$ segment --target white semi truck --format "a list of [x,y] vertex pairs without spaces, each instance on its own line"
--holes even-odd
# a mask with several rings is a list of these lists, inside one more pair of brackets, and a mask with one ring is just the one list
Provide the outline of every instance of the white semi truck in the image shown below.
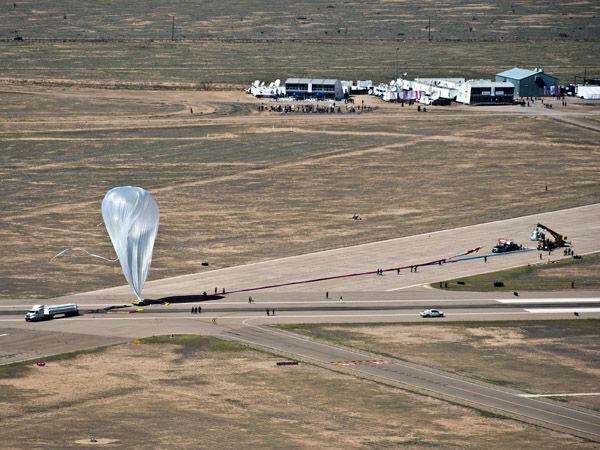
[[38,321],[52,319],[57,315],[63,315],[66,317],[79,315],[79,311],[76,304],[63,304],[61,305],[35,305],[26,313],[25,318],[26,321]]

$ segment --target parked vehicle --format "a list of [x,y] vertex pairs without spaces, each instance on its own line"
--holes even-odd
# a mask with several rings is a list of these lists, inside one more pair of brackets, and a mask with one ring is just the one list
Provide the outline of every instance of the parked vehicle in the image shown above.
[[492,248],[492,252],[495,253],[501,253],[515,251],[520,250],[522,249],[522,245],[518,244],[513,241],[510,240],[500,239],[495,247]]
[[57,315],[63,315],[66,317],[79,315],[79,311],[76,304],[63,304],[61,305],[33,305],[32,309],[26,313],[25,318],[26,322],[33,321],[49,320],[52,319]]
[[419,313],[421,317],[425,318],[434,317],[444,317],[444,313],[442,311],[435,309],[427,309]]

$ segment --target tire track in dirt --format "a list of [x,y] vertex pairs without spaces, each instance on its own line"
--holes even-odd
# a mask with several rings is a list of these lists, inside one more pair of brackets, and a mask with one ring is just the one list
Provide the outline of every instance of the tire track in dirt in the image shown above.
[[[420,141],[416,139],[382,146],[370,147],[349,151],[345,149],[341,150],[340,149],[312,155],[300,161],[295,161],[263,167],[259,167],[235,173],[236,174],[225,175],[203,180],[179,183],[151,190],[153,194],[167,192],[177,189],[199,186],[215,183],[238,180],[246,176],[267,173],[287,168],[307,166],[313,164],[318,161],[323,161],[342,157],[363,155],[370,153],[385,152],[395,148],[400,148],[414,145]],[[0,221],[12,223],[16,225],[21,223],[19,219],[29,219],[47,214],[64,212],[67,207],[71,213],[78,209],[100,203],[100,196],[97,200],[93,200],[68,204],[55,205],[47,208],[37,208],[23,211],[17,215],[7,216],[0,217]]]
[[[512,116],[545,117],[556,117],[556,115],[545,114],[540,111],[503,110],[491,111],[486,110],[458,111],[442,109],[419,115],[413,111],[396,111],[392,109],[387,109],[388,105],[383,105],[385,110],[361,114],[335,114],[330,115],[293,113],[288,115],[268,112],[236,117],[226,116],[215,117],[199,116],[190,117],[183,122],[181,116],[172,113],[166,114],[171,118],[154,119],[158,115],[146,116],[135,116],[124,125],[123,118],[129,118],[123,115],[116,118],[103,118],[92,123],[105,126],[93,128],[86,127],[76,128],[41,130],[29,130],[21,128],[17,131],[0,131],[0,134],[58,132],[81,132],[149,129],[182,128],[206,126],[233,126],[254,125],[273,126],[274,120],[291,119],[297,124],[310,126],[317,122],[324,124],[330,123],[335,124],[345,120],[351,121],[378,122],[397,118],[414,121],[451,121],[457,119],[480,117],[490,118]],[[77,120],[0,121],[0,125],[13,125],[17,126],[38,125],[84,125],[85,121]],[[561,117],[582,117],[593,115],[600,117],[600,112],[577,112],[561,113]]]
[[560,116],[551,116],[554,120],[576,127],[596,132],[600,132],[600,125],[596,125],[590,122],[583,123],[579,121],[574,118],[562,115]]

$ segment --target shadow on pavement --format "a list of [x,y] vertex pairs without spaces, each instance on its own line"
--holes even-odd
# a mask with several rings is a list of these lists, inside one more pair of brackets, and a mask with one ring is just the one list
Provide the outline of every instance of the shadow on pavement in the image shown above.
[[205,295],[202,294],[198,295],[189,295],[171,296],[165,297],[155,300],[145,300],[151,304],[176,303],[199,302],[206,301],[217,300],[225,298],[225,295],[219,294],[209,294]]

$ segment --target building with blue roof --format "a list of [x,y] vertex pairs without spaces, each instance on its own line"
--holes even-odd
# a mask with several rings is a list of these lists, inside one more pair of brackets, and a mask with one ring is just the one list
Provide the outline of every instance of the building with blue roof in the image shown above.
[[559,83],[559,79],[550,75],[545,74],[543,70],[537,68],[533,70],[524,69],[515,67],[509,70],[496,74],[495,79],[499,82],[509,82],[515,86],[514,97],[536,97],[552,95],[556,95],[560,92]]

